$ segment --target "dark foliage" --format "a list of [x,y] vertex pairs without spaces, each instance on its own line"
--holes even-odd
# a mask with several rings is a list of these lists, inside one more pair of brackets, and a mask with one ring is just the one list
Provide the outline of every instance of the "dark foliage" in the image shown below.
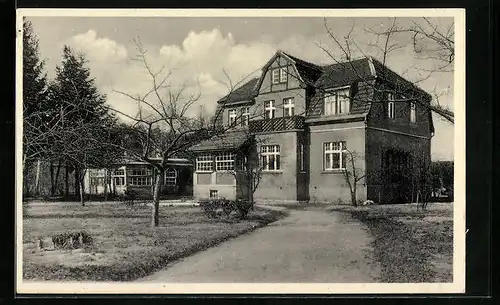
[[74,249],[81,248],[86,246],[90,246],[93,244],[93,240],[91,236],[87,232],[83,231],[78,231],[76,232],[70,232],[60,233],[52,236],[52,240],[55,249]]

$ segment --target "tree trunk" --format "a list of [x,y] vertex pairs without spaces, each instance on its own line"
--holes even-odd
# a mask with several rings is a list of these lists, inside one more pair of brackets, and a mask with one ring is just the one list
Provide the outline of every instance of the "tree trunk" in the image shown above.
[[65,196],[66,198],[69,194],[69,172],[67,162],[65,165]]
[[55,178],[55,180],[54,195],[56,190],[59,190],[59,185],[58,181],[59,183],[59,178],[61,166],[61,161],[58,161],[58,162]]
[[75,192],[74,196],[79,197],[80,195],[80,173],[79,175],[80,170],[79,170],[78,166],[76,166],[74,167],[74,171],[75,177],[74,175],[75,181],[75,188],[74,186]]
[[161,178],[160,180],[161,173],[156,171],[152,171],[157,174],[156,175],[154,183],[153,195],[153,199],[152,220],[152,226],[154,227],[158,227],[159,225],[159,199],[161,184]]
[[39,194],[39,187],[40,177],[41,165],[41,161],[39,160],[37,160],[37,164],[35,180],[35,196],[38,196]]
[[84,178],[84,174],[81,174],[79,178],[79,188],[80,198],[80,202],[82,206],[85,206],[85,189]]
[[54,173],[54,167],[52,162],[51,160],[49,168],[50,170],[50,174],[51,186],[50,193],[51,197],[55,196],[55,190]]
[[109,172],[106,168],[105,172],[104,183],[104,200],[107,201],[108,199],[108,181],[109,183],[108,179],[109,173],[107,172]]

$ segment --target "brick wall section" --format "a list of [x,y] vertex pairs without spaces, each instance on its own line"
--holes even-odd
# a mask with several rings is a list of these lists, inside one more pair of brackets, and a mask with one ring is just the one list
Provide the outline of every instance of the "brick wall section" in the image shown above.
[[[374,100],[372,104],[368,118],[368,125],[374,127],[382,128],[407,133],[429,137],[431,128],[429,109],[424,106],[417,103],[416,108],[416,123],[411,123],[410,118],[410,102],[395,102],[395,119],[388,119],[387,107],[387,103],[384,101],[388,100],[383,91],[389,87],[378,82],[376,83],[377,89],[373,96]],[[402,98],[401,93],[396,93],[395,99]],[[412,96],[412,93],[406,93],[406,97]]]
[[[367,198],[376,202],[383,203],[390,203],[399,201],[395,193],[404,187],[408,193],[412,191],[410,185],[395,185],[383,187],[382,183],[384,178],[383,175],[384,166],[383,161],[383,154],[389,149],[397,149],[409,153],[413,159],[412,166],[417,166],[423,162],[430,162],[430,156],[431,142],[430,138],[417,137],[372,129],[369,126],[366,131],[366,151],[368,152],[366,160],[366,164],[368,175],[366,180],[367,186]],[[406,203],[412,200],[411,197],[406,199]],[[414,168],[414,173],[418,173],[418,169]]]

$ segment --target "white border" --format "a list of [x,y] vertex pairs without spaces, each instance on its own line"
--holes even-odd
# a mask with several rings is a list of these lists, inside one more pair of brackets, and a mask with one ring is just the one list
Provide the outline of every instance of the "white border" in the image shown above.
[[[133,294],[137,293],[148,294],[166,293],[189,294],[212,293],[248,293],[271,294],[276,293],[299,294],[310,294],[389,293],[393,294],[422,293],[465,293],[465,118],[465,9],[331,9],[296,9],[292,10],[258,9],[111,9],[17,9],[17,19],[16,86],[17,90],[16,101],[16,213],[17,266],[16,289],[17,293],[60,293]],[[236,284],[232,283],[187,284],[179,283],[167,284],[72,282],[30,282],[22,280],[22,135],[22,79],[22,16],[83,17],[285,17],[385,17],[389,16],[402,17],[418,17],[423,15],[430,17],[455,17],[455,76],[454,80],[455,142],[455,150],[454,154],[455,168],[454,239],[453,283],[367,284],[335,283],[316,284],[304,283],[291,284],[283,283]]]

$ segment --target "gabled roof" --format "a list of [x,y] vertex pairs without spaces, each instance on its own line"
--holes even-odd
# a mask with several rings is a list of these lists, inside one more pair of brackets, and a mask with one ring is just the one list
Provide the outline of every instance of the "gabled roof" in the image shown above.
[[219,100],[218,103],[222,103],[229,104],[242,101],[249,100],[253,99],[256,95],[257,94],[256,89],[256,85],[259,80],[259,78],[253,78],[239,87],[237,88],[227,95]]
[[194,152],[207,151],[217,151],[237,149],[246,143],[251,138],[247,131],[228,131],[228,132],[215,136],[208,140],[203,141],[193,146],[189,150]]

